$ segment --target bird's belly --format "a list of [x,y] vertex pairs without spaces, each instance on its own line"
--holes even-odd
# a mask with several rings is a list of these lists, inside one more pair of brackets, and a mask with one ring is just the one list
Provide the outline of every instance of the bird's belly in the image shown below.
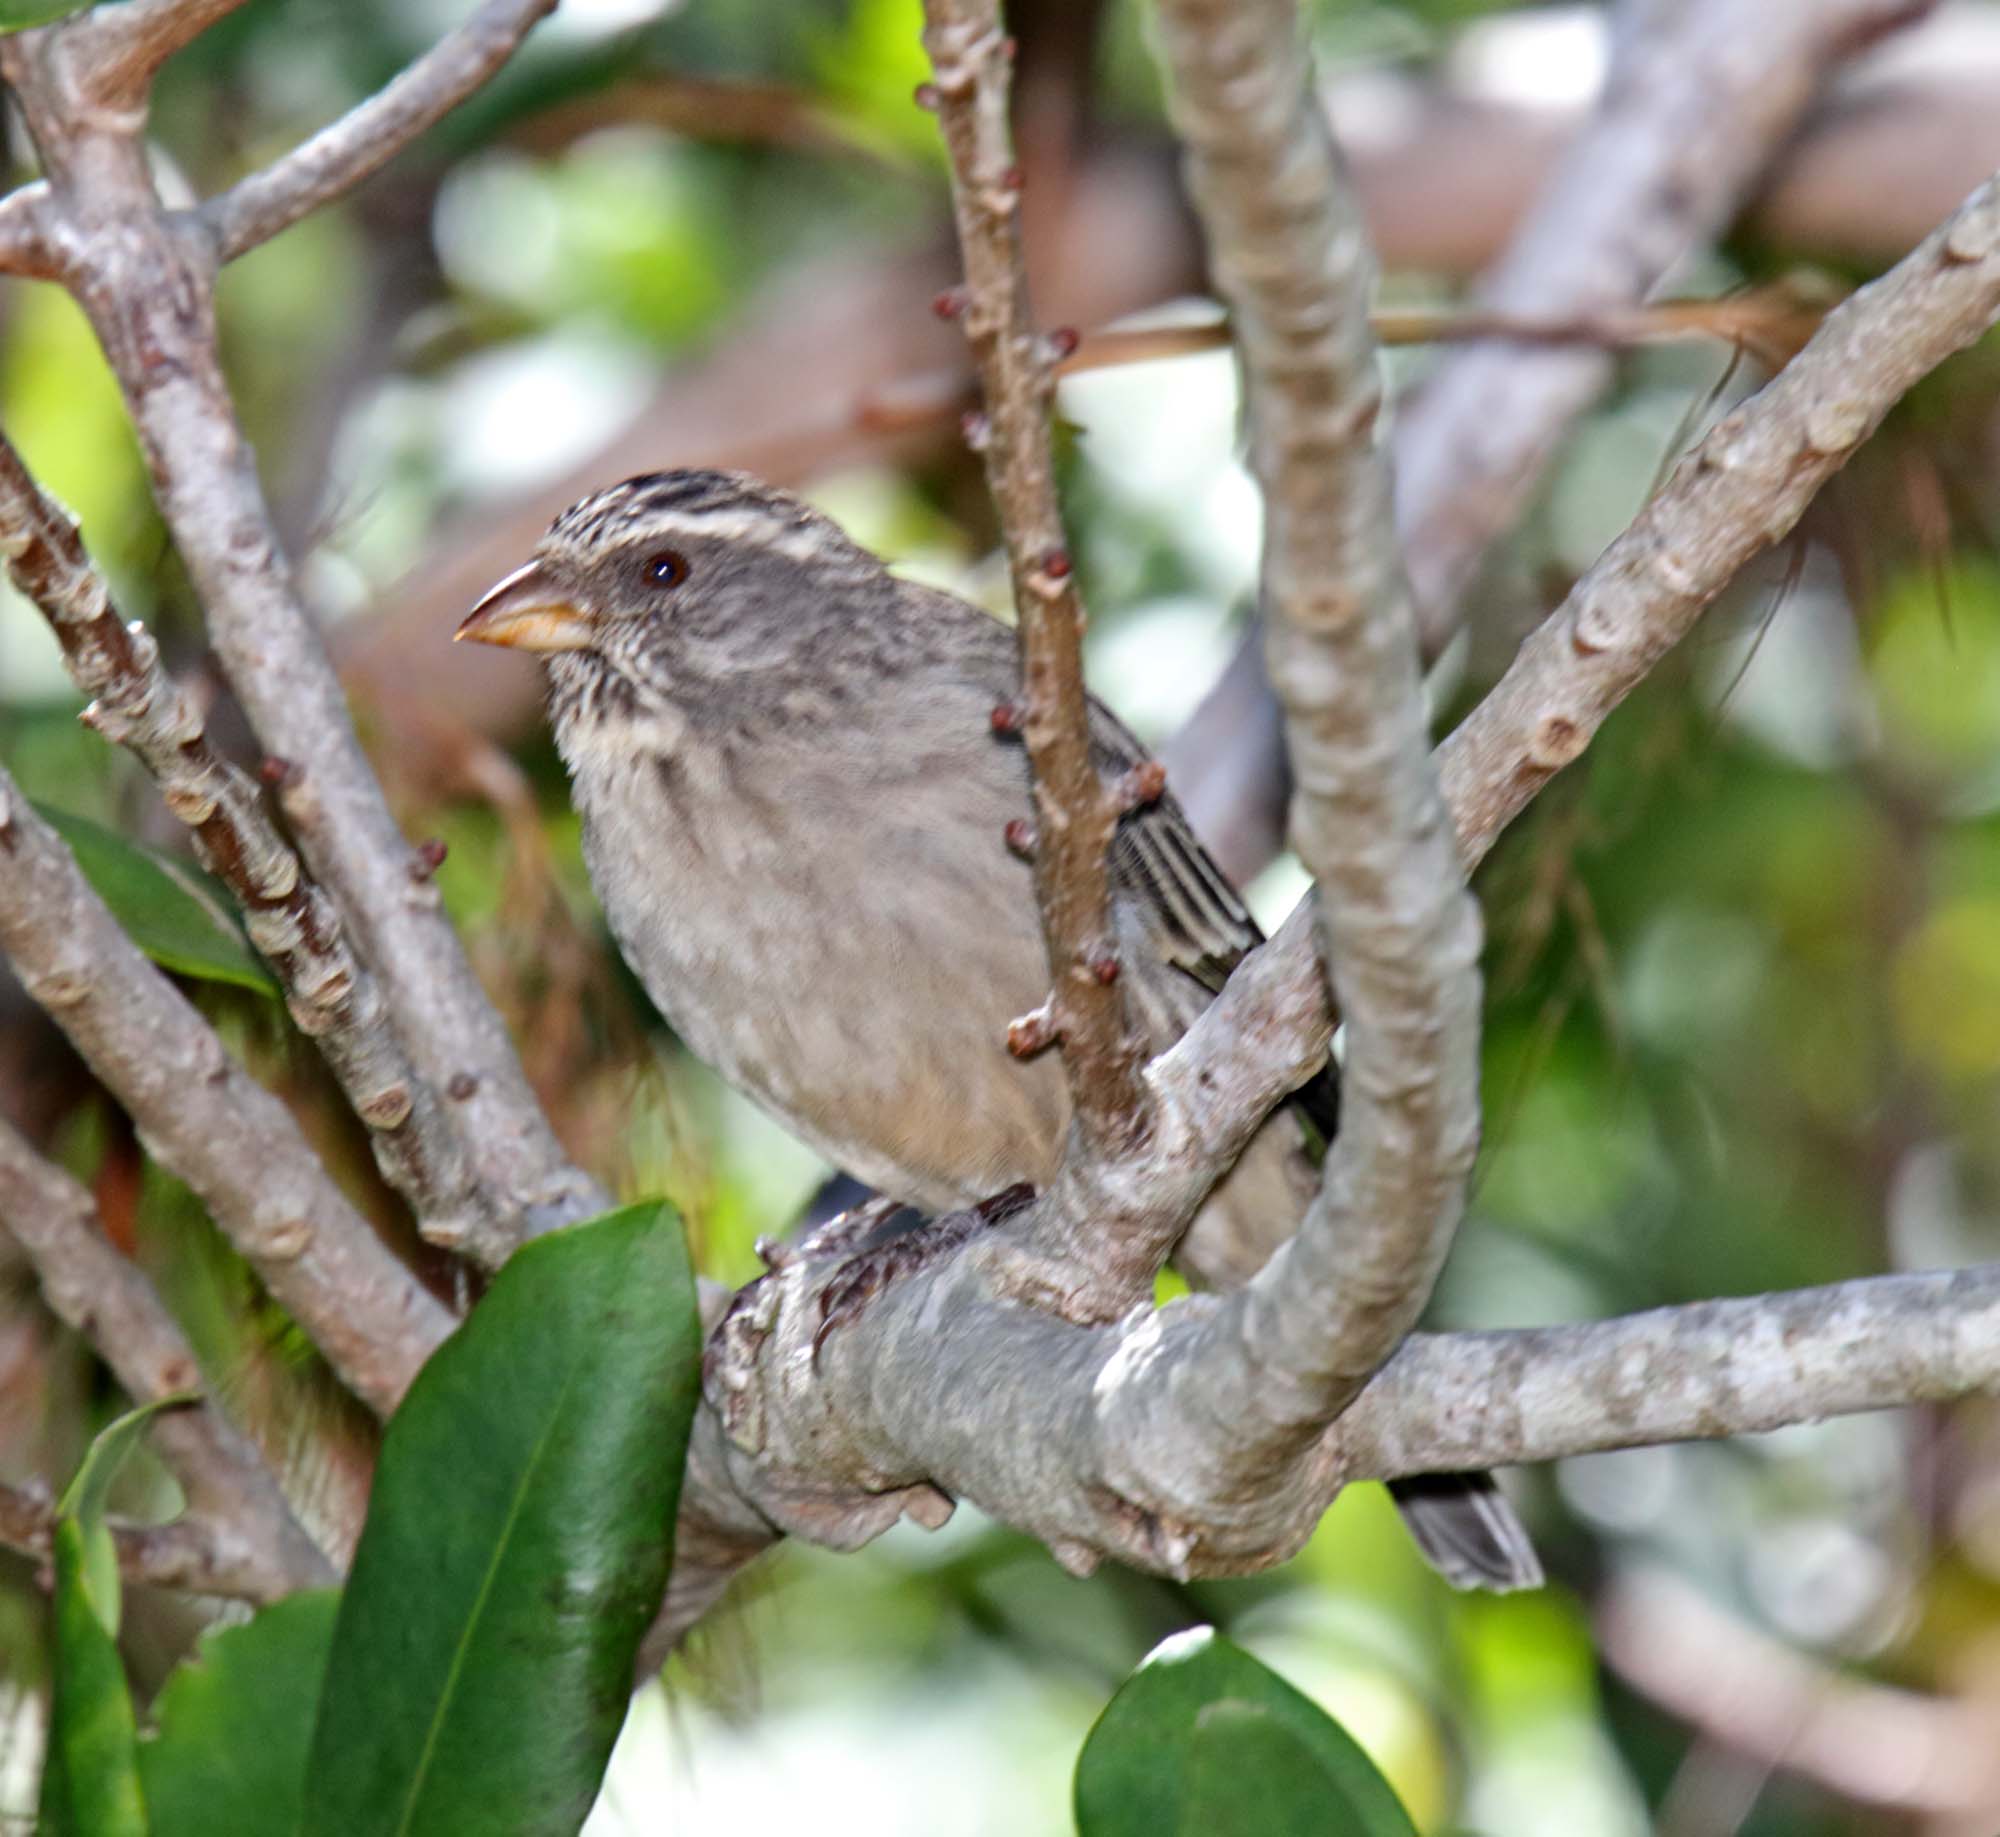
[[1001,845],[998,822],[980,828],[991,850],[937,844],[962,811],[928,811],[918,790],[843,821],[839,845],[808,831],[812,799],[763,819],[693,822],[650,799],[585,807],[585,853],[618,944],[655,1003],[692,1051],[838,1167],[880,1190],[932,1211],[971,1201],[1020,1180],[1043,1185],[1054,1171],[1067,1121],[1067,1095],[1054,1054],[1023,1064],[1005,1046],[1007,1021],[1044,999],[1047,971],[1026,873]]

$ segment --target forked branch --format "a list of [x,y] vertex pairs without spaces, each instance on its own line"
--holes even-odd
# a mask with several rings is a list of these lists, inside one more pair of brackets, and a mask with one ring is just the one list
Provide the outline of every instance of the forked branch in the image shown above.
[[390,1029],[380,991],[347,942],[339,917],[270,821],[258,787],[212,746],[199,713],[165,673],[155,643],[140,625],[120,618],[70,519],[39,489],[5,436],[0,434],[0,551],[13,584],[49,619],[70,675],[90,701],[83,718],[95,730],[132,751],[156,780],[167,808],[189,827],[197,855],[224,881],[244,912],[251,939],[281,981],[295,1023],[320,1046],[358,1117],[370,1130],[384,1174],[407,1196],[427,1236],[497,1263],[506,1245],[475,1212],[480,1196],[435,1095],[416,1077]]
[[199,218],[213,232],[220,262],[234,260],[372,175],[490,79],[506,64],[533,26],[555,9],[558,0],[487,0],[469,18],[380,91],[266,169],[247,178],[200,207]]
[[452,1328],[452,1316],[388,1250],[331,1181],[283,1103],[244,1074],[207,1022],[139,952],[82,877],[67,849],[0,771],[0,946],[30,996],[46,1011],[133,1120],[148,1151],[190,1186],[277,1299],[299,1321],[350,1388],[383,1415],[392,1410],[423,1361]]

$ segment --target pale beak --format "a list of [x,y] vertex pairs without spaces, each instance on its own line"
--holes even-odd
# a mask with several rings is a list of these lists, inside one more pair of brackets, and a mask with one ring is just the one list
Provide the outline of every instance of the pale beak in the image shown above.
[[571,651],[587,648],[592,640],[591,619],[532,561],[504,578],[480,600],[454,633],[454,640],[468,640],[543,653]]

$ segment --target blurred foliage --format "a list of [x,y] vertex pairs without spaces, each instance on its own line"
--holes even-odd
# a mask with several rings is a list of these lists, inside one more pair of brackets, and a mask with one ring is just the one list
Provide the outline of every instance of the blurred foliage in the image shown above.
[[[1754,571],[1504,841],[1487,867],[1486,1139],[1472,1211],[1436,1306],[1452,1324],[1524,1324],[1995,1256],[2000,1217],[2000,564],[1987,531],[2000,526],[2000,349],[1991,340],[1922,387],[1828,493],[1792,550]],[[1781,1642],[1827,1686],[1873,1681],[2000,1717],[2000,1412],[1972,1406],[1829,1424],[1732,1446],[1633,1451],[1520,1477],[1555,1582],[1534,1598],[1457,1599],[1420,1567],[1379,1487],[1353,1488],[1294,1562],[1264,1578],[1186,1586],[1115,1572],[1079,1582],[969,1511],[935,1536],[904,1528],[855,1556],[787,1548],[638,1702],[590,1831],[820,1829],[834,1806],[866,1804],[871,1832],[1006,1837],[1061,1828],[1075,1754],[1119,1682],[1165,1637],[1210,1623],[1341,1719],[1425,1831],[1835,1835],[1909,1828],[1895,1813],[1746,1761],[1649,1683],[1642,1660],[1689,1637],[1669,1620],[1621,1647],[1608,1610],[1631,1577],[1671,1572],[1746,1634]],[[503,77],[370,186],[230,270],[221,289],[223,348],[282,528],[335,637],[443,539],[603,449],[675,370],[727,350],[821,259],[938,246],[947,232],[933,122],[916,107],[918,0],[569,0]],[[708,1273],[736,1283],[757,1272],[753,1240],[792,1221],[825,1170],[683,1054],[611,951],[584,877],[558,766],[544,740],[507,735],[508,761],[426,769],[397,709],[360,711],[409,830],[450,844],[439,883],[571,1149],[625,1194],[670,1196]],[[1233,367],[1213,356],[1081,377],[1064,386],[1065,481],[1099,688],[1150,738],[1172,731],[1228,655],[1254,579],[1258,505],[1240,466]],[[375,1434],[177,1184],[156,1171],[75,1063],[0,985],[0,1095],[78,1172],[183,1319],[210,1376],[335,1518],[367,1487]],[[464,12],[463,0],[252,0],[171,63],[154,112],[163,186],[208,194],[340,112]],[[195,606],[149,502],[144,465],[81,316],[52,289],[10,283],[0,306],[0,419],[193,685],[213,691]],[[1477,639],[1439,690],[1443,720],[1468,707],[1522,632],[1631,513],[1680,439],[1756,381],[1712,350],[1635,354],[1476,593]],[[158,848],[184,845],[132,768],[85,731],[40,621],[0,598],[0,755],[30,794]],[[908,463],[838,459],[809,482],[816,499],[903,567],[995,603],[985,507],[965,455],[912,441]],[[118,1400],[0,1255],[0,1478],[68,1470]],[[229,1042],[292,1102],[340,1178],[417,1259],[357,1131],[274,1003],[189,984]],[[31,1564],[0,1556],[0,1814],[27,1812],[45,1733],[48,1617]],[[1111,0],[1081,79],[1089,146],[1165,158],[1140,0]],[[1499,0],[1320,4],[1312,24],[1328,59],[1422,65]],[[190,1618],[133,1590],[122,1641],[143,1700],[189,1642]],[[434,645],[411,639],[407,673],[427,714],[458,700],[445,608]],[[1777,254],[1741,240],[1687,279],[1705,290],[1770,278]],[[1016,4],[1026,59],[1060,59],[1067,8]],[[1298,890],[1284,863],[1248,891],[1269,918]],[[135,1461],[135,1505],[171,1510],[171,1485]],[[1439,276],[1395,276],[1410,298],[1448,297]],[[225,698],[217,732],[252,757]]]

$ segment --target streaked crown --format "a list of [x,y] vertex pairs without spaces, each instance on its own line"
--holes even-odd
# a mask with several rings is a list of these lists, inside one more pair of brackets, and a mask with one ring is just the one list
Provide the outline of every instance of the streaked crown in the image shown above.
[[799,561],[873,561],[834,521],[797,498],[743,472],[703,469],[687,469],[640,475],[591,494],[561,513],[551,525],[544,545],[575,555],[597,555],[639,540],[753,545]]

